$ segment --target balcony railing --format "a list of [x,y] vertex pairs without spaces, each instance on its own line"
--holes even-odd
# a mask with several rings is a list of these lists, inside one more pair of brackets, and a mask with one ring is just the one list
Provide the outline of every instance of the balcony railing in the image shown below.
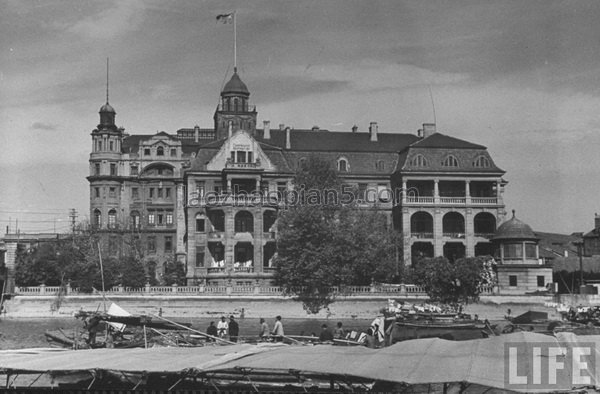
[[[253,285],[237,286],[205,286],[201,285],[191,286],[179,286],[175,284],[170,286],[146,286],[137,288],[121,286],[112,287],[104,293],[109,294],[152,295],[168,295],[175,294],[179,296],[220,295],[228,295],[232,294],[247,295],[280,296],[284,293],[282,287]],[[426,297],[425,289],[421,286],[410,284],[382,284],[367,286],[346,286],[342,288],[334,287],[329,289],[330,293],[340,296],[360,296],[371,295],[389,297],[417,297],[422,298]],[[25,296],[53,296],[59,293],[61,286],[41,286],[29,287],[15,287],[14,295]],[[62,286],[67,295],[80,295],[87,294],[69,286]],[[492,294],[497,293],[498,289],[490,286],[482,289],[481,294]],[[97,289],[92,294],[101,294]]]
[[465,233],[451,232],[444,232],[443,235],[445,237],[453,238],[464,239],[465,237]]
[[[468,204],[475,205],[496,205],[500,202],[497,197],[469,197],[471,198],[463,197],[439,197],[439,204],[450,205],[464,205]],[[432,205],[436,203],[436,197],[432,196],[406,196],[405,201],[406,204],[415,204]]]
[[429,239],[433,239],[434,237],[433,232],[411,232],[411,236],[416,238]]
[[435,200],[433,196],[407,196],[406,198],[406,202],[409,203],[430,204],[434,204]]
[[461,205],[466,204],[466,197],[440,197],[440,204],[446,204]]

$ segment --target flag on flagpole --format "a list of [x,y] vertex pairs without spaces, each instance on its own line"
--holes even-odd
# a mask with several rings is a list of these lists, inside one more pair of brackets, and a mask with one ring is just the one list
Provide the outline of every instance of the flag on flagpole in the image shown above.
[[219,21],[225,24],[232,23],[233,21],[234,14],[233,13],[229,13],[227,14],[220,14],[216,16],[216,21],[219,22]]

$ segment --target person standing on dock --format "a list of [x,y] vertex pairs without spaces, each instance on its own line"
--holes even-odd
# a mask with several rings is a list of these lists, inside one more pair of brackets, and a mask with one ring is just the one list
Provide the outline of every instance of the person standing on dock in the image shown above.
[[218,335],[217,327],[215,325],[214,321],[211,321],[208,328],[207,329],[206,333],[212,337],[207,338],[208,341],[215,341],[214,337],[217,337]]
[[228,333],[229,326],[227,321],[226,320],[225,316],[222,316],[221,319],[217,325],[218,336],[222,338],[224,338]]
[[272,334],[275,338],[276,343],[277,342],[281,342],[283,341],[284,331],[283,326],[281,320],[281,316],[277,315],[279,316],[276,316],[276,320]]
[[231,342],[237,342],[238,340],[239,331],[239,327],[238,323],[234,320],[234,315],[230,316],[230,319],[228,327],[229,331],[230,339]]
[[266,322],[264,318],[260,318],[260,327],[259,336],[262,341],[266,341],[268,338],[270,333],[268,324]]

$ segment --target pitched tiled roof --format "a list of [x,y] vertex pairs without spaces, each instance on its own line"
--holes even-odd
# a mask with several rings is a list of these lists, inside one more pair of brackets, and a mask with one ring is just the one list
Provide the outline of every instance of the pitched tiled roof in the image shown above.
[[[369,133],[365,132],[343,132],[303,130],[291,130],[290,134],[291,146],[291,151],[301,151],[305,152],[318,151],[349,152],[398,152],[419,139],[416,135],[410,134],[378,133],[378,141],[371,142]],[[285,148],[285,130],[273,129],[270,132],[271,138],[266,140],[263,138],[264,130],[257,130],[256,137],[258,141],[282,148]]]
[[486,147],[453,137],[449,136],[439,133],[435,133],[411,145],[411,147],[426,148],[437,148],[460,149],[486,149]]

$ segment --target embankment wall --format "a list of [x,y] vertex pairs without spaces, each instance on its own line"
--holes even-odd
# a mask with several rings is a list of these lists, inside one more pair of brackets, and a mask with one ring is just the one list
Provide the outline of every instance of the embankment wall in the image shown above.
[[[287,318],[330,318],[334,319],[371,318],[380,314],[380,310],[386,306],[389,297],[379,296],[355,296],[338,298],[329,308],[314,315],[307,313],[300,302],[293,299],[279,296],[262,297],[256,296],[180,296],[158,295],[147,296],[131,295],[112,296],[106,300],[107,308],[112,301],[133,314],[161,314],[166,317],[188,318],[197,318],[227,315],[239,316],[243,313],[245,318],[271,318],[277,315],[281,315]],[[63,297],[57,309],[57,298],[53,296],[17,296],[5,301],[5,318],[46,318],[71,316],[75,312],[81,310],[91,311],[102,310],[104,301],[100,295],[75,295]],[[553,297],[541,296],[482,296],[479,303],[467,305],[466,313],[478,314],[480,318],[495,320],[502,319],[509,308],[513,316],[529,310],[547,311],[552,317],[556,316],[554,309],[545,305],[554,301]],[[402,298],[407,303],[422,303],[427,301],[425,297]]]

